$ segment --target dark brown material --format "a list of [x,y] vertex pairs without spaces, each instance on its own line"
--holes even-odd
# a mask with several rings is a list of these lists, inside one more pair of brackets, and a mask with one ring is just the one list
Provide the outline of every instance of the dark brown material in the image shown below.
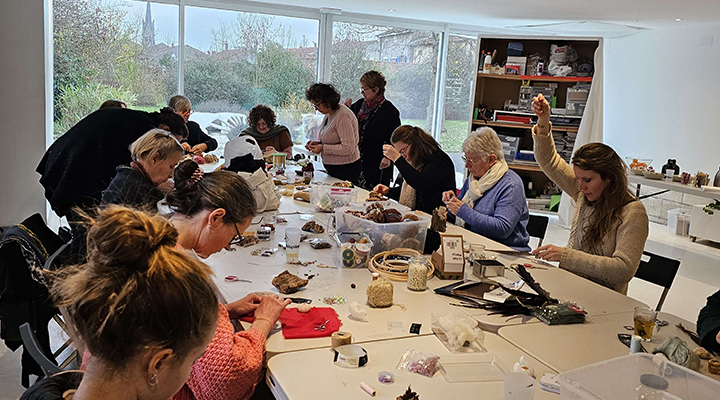
[[432,214],[431,229],[437,232],[446,232],[447,216],[447,211],[446,207],[442,206],[434,210]]
[[304,287],[308,284],[309,280],[301,278],[291,273],[287,270],[285,270],[277,276],[273,278],[272,283],[280,292],[284,294],[288,294],[297,292],[300,288]]

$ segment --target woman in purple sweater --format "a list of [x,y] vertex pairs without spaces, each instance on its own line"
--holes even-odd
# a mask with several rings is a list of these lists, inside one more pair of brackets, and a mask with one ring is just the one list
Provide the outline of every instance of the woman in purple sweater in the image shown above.
[[456,223],[472,231],[520,251],[530,251],[528,234],[526,228],[529,217],[527,203],[525,199],[523,182],[515,172],[508,169],[502,151],[502,145],[493,129],[485,127],[470,136],[463,144],[462,149],[465,154],[463,158],[469,175],[463,186],[459,198],[451,191],[443,192],[443,199],[448,210],[457,217]]

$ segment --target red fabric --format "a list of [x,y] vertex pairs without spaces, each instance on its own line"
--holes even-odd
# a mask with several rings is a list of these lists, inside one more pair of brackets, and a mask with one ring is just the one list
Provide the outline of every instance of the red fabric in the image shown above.
[[[342,324],[333,308],[327,307],[314,307],[307,313],[299,313],[296,308],[286,308],[282,313],[280,317],[280,321],[282,325],[282,330],[283,336],[287,339],[329,337],[334,332],[338,331]],[[254,315],[251,313],[239,318],[245,322],[252,323],[255,319]],[[321,325],[327,320],[329,320],[324,331],[313,329],[319,325]]]

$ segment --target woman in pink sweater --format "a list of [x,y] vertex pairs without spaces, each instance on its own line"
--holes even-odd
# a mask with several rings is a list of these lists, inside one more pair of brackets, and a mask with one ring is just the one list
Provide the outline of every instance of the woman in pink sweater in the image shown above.
[[[203,357],[195,362],[189,380],[173,399],[178,400],[192,399],[202,400],[247,399],[251,397],[261,374],[267,336],[290,301],[274,296],[259,296],[252,294],[237,301],[219,306],[219,312],[216,332]],[[232,239],[248,228],[254,215],[255,201],[251,190],[243,178],[233,172],[221,171],[204,174],[194,161],[188,160],[179,164],[175,170],[174,177],[175,188],[167,196],[167,202],[175,213],[170,219],[178,231],[178,246],[191,250],[203,259],[224,248],[228,248]],[[256,319],[248,330],[235,333],[230,321],[253,311]]]

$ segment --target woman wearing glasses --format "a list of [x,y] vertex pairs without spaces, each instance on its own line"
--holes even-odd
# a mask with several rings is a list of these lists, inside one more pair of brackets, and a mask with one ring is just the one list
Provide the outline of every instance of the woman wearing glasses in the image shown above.
[[187,126],[189,133],[187,139],[182,144],[185,151],[200,155],[204,152],[209,152],[217,149],[218,145],[217,141],[205,133],[201,128],[198,123],[188,120],[193,111],[190,100],[186,97],[181,95],[174,95],[169,101],[168,106],[175,110],[175,112],[183,117]]
[[[198,400],[213,399],[245,399],[251,396],[260,377],[265,349],[265,341],[283,310],[291,302],[274,296],[261,296],[251,294],[241,300],[219,306],[218,325],[214,337],[210,343],[204,356],[195,363],[187,384],[192,394],[191,398]],[[205,258],[230,246],[230,242],[250,225],[255,212],[255,200],[251,190],[243,178],[229,171],[220,171],[204,174],[195,161],[185,160],[177,166],[174,173],[175,187],[167,196],[166,200],[174,213],[170,220],[178,231],[178,246],[192,251],[200,257]],[[253,312],[256,319],[248,330],[235,333],[229,319],[235,319]]]
[[305,147],[315,154],[320,154],[325,168],[330,176],[357,184],[362,167],[358,145],[359,140],[358,123],[354,113],[347,107],[340,103],[340,95],[331,84],[317,83],[306,90],[306,99],[312,103],[316,110],[325,115],[321,127],[319,141],[308,141]]
[[383,145],[384,156],[394,162],[399,171],[401,184],[393,188],[380,184],[375,187],[374,191],[398,200],[402,204],[412,209],[431,214],[438,207],[444,205],[442,199],[443,192],[455,190],[455,174],[453,162],[434,139],[420,128],[408,125],[403,125],[395,129],[391,137],[392,145]]
[[469,174],[458,197],[451,191],[443,193],[443,199],[449,212],[456,216],[456,223],[470,230],[520,251],[530,251],[528,234],[526,228],[529,218],[529,214],[522,179],[513,171],[509,170],[503,155],[501,142],[492,128],[484,127],[466,139],[462,146],[464,162]]
[[384,97],[386,82],[385,78],[379,71],[368,71],[361,77],[360,81],[362,98],[352,104],[349,98],[345,100],[345,105],[349,107],[357,117],[359,124],[359,149],[362,162],[362,169],[359,179],[359,186],[370,191],[378,184],[389,185],[393,174],[390,161],[383,156],[383,145],[390,144],[390,138],[392,133],[401,123],[398,109]]

